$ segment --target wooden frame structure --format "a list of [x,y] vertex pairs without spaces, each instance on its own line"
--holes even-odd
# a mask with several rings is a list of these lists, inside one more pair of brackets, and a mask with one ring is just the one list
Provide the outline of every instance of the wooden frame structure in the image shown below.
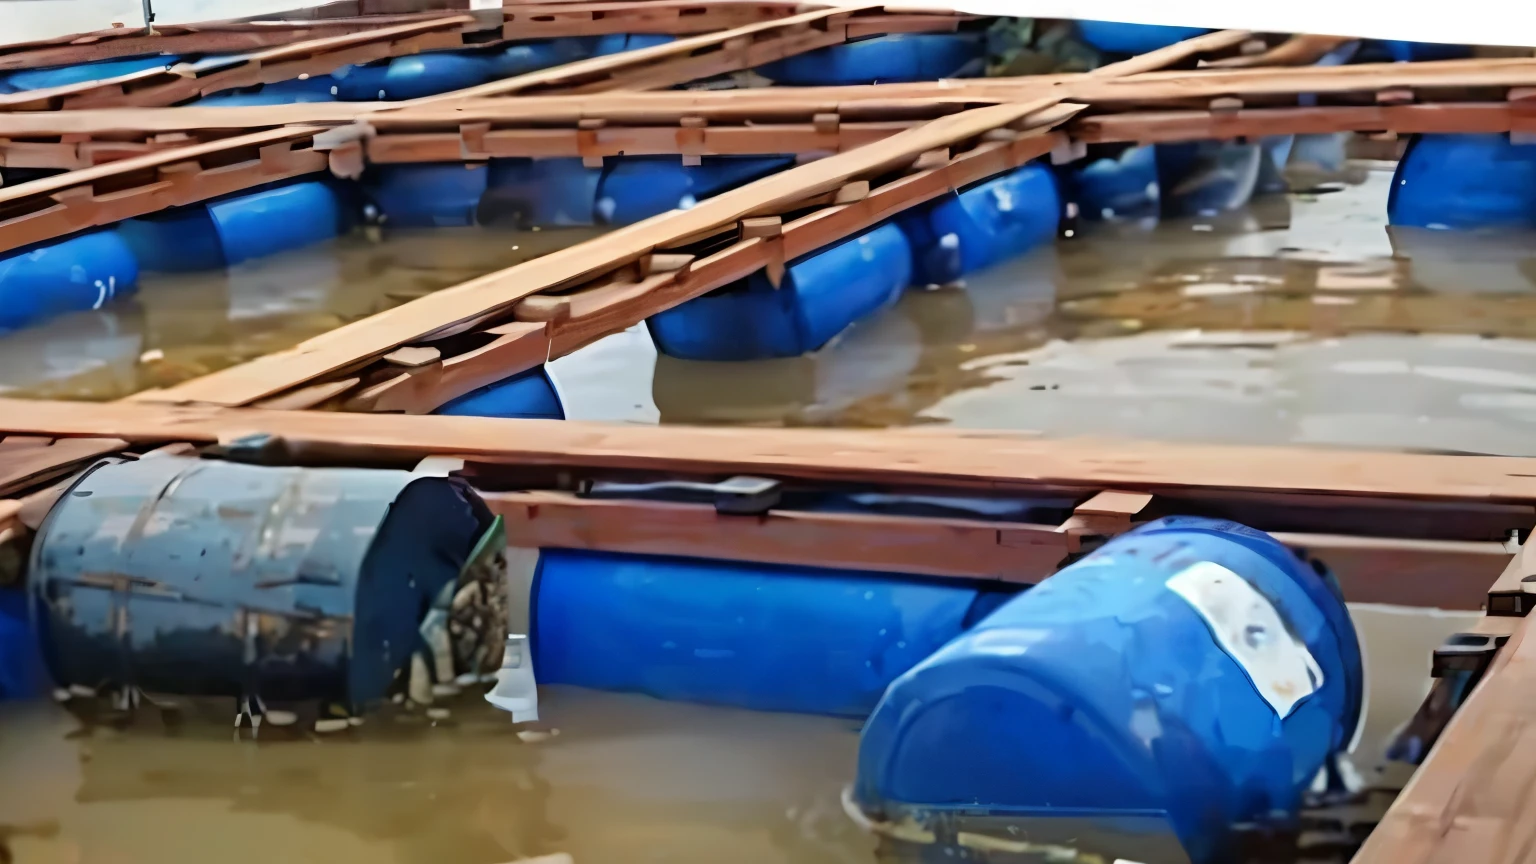
[[[353,176],[366,162],[475,160],[506,156],[707,155],[788,150],[825,157],[565,251],[444,290],[250,363],[110,405],[0,401],[0,542],[23,538],[58,492],[57,480],[103,454],[166,447],[214,449],[224,457],[288,464],[412,465],[427,457],[452,458],[506,519],[510,538],[521,544],[874,569],[937,577],[1036,582],[1104,538],[1164,512],[1238,519],[1328,563],[1352,600],[1489,610],[1480,630],[1504,648],[1356,862],[1523,861],[1530,831],[1521,818],[1535,768],[1520,747],[1535,718],[1536,637],[1526,638],[1527,586],[1536,580],[1536,459],[1070,441],[946,431],[860,432],[686,429],[420,416],[451,400],[760,270],[780,278],[786,262],[917,204],[1047,155],[1071,160],[1086,143],[1163,141],[1311,132],[1531,131],[1536,61],[1481,61],[1335,69],[1162,72],[1154,70],[1239,46],[1248,34],[1219,33],[1088,75],[943,84],[810,89],[796,94],[600,93],[661,87],[874,32],[951,25],[863,10],[822,10],[559,69],[399,107],[320,105],[267,110],[256,124],[242,108],[122,113],[102,111],[0,116],[5,163],[88,168],[0,190],[0,251],[120,219],[322,169]],[[792,487],[1058,497],[1070,512],[1058,525],[776,510],[736,517],[703,505],[586,498],[574,492],[592,480],[667,477],[709,482],[740,473],[770,478]],[[467,21],[397,22],[401,39],[457,34]],[[503,98],[554,88],[574,95]],[[1301,94],[1317,96],[1318,106],[1291,106]]]

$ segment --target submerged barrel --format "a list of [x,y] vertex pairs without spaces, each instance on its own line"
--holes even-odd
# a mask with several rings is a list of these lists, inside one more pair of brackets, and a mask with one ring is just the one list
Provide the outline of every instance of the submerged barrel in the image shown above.
[[1210,32],[1208,28],[1161,25],[1134,24],[1104,21],[1087,20],[1077,22],[1079,34],[1084,41],[1101,52],[1118,55],[1135,55],[1147,53]]
[[703,157],[698,165],[684,165],[676,156],[649,156],[613,159],[609,161],[597,188],[594,211],[600,223],[614,225],[625,225],[675,209],[689,209],[700,201],[730,189],[772,174],[793,164],[795,158],[788,156],[723,156]]
[[1433,134],[1414,137],[1396,169],[1388,202],[1389,224],[1424,228],[1462,230],[1485,228],[1523,229],[1536,227],[1536,145],[1512,143],[1507,134]]
[[124,220],[118,227],[145,269],[169,272],[224,268],[249,260],[299,248],[335,238],[346,229],[350,215],[336,186],[320,180],[282,183],[209,201]]
[[923,581],[884,574],[696,559],[626,555],[567,550],[545,550],[540,554],[531,597],[533,653],[539,682],[645,694],[658,698],[735,706],[749,709],[865,717],[893,679],[960,633],[992,595],[957,580]]
[[1196,863],[1218,860],[1232,825],[1292,814],[1328,757],[1349,747],[1363,714],[1363,668],[1357,637],[1336,587],[1271,537],[1233,523],[1197,518],[1167,518],[1122,536],[1010,602],[893,683],[864,729],[860,745],[856,796],[863,808],[883,819],[915,818],[923,823],[1045,842],[1073,840],[1079,852],[1151,862],[1179,859],[1179,847]]
[[761,272],[724,289],[691,300],[646,319],[658,351],[678,358],[697,360],[749,360],[797,356],[820,348],[858,320],[895,303],[911,281],[911,247],[897,225],[890,222],[789,264],[778,289]]
[[476,223],[479,206],[488,186],[490,171],[485,163],[398,163],[373,166],[364,180],[364,189],[389,225],[396,227],[437,227],[468,226]]
[[1031,163],[963,190],[951,193],[898,216],[898,223],[910,242],[913,254],[913,281],[919,285],[946,284],[1054,240],[1063,208],[1054,173],[1040,163]]
[[822,48],[766,64],[755,71],[777,84],[799,86],[834,86],[925,81],[981,75],[984,71],[986,55],[985,34],[980,32],[959,33],[916,33],[879,36]]
[[418,645],[421,618],[445,585],[455,580],[492,520],[483,502],[461,481],[390,470],[274,468],[172,457],[99,464],[76,481],[50,512],[34,541],[30,571],[45,658],[59,686],[137,686],[147,691],[192,696],[257,696],[269,701],[320,701],[360,709],[382,697]]
[[23,328],[69,312],[101,308],[117,297],[129,295],[137,290],[139,264],[129,246],[116,231],[93,231],[7,253],[0,257],[0,331]]
[[487,186],[481,203],[480,218],[488,224],[507,224],[522,228],[592,226],[596,221],[594,207],[603,169],[586,167],[580,158],[531,159],[527,158],[491,159],[486,180]]
[[540,366],[477,389],[440,407],[433,413],[441,415],[493,417],[511,419],[566,419],[560,395],[545,365]]
[[1210,216],[1242,207],[1249,202],[1257,186],[1265,154],[1261,144],[1220,141],[1198,141],[1156,145],[1155,151],[1162,215],[1168,217]]

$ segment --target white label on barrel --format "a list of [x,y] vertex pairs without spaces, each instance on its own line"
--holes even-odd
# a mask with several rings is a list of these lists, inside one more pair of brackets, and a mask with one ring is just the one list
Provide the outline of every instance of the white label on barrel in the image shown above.
[[1200,562],[1189,567],[1167,581],[1168,588],[1185,600],[1205,621],[1216,640],[1224,650],[1245,672],[1259,694],[1282,719],[1288,716],[1296,705],[1323,685],[1322,672],[1305,644],[1294,636],[1272,603],[1239,575],[1216,563]]

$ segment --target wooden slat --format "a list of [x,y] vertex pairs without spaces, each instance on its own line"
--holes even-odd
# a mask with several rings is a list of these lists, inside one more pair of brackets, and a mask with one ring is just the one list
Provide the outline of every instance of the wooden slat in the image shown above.
[[741,561],[1035,583],[1054,572],[1076,547],[1076,538],[1048,526],[943,518],[916,518],[859,514],[774,511],[762,516],[722,516],[709,506],[670,503],[583,499],[557,493],[537,492],[499,493],[484,493],[491,510],[505,517],[509,545],[527,548],[568,548],[659,555],[683,555]]
[[269,411],[124,402],[93,404],[0,399],[0,429],[14,434],[87,437],[109,435],[136,443],[211,442],[232,434],[257,431],[405,459],[454,454],[481,461],[721,475],[742,474],[901,486],[926,485],[989,490],[1059,488],[1165,493],[1191,489],[1292,493],[1445,501],[1530,503],[1536,500],[1536,459],[1382,453],[1303,448],[1229,447],[1086,439],[1047,440],[1020,434],[917,430],[884,432],[646,427],[553,421]]
[[[180,385],[146,398],[193,401],[227,405],[245,404],[307,382],[356,361],[420,339],[436,330],[507,308],[524,297],[622,266],[652,251],[755,214],[769,213],[820,193],[833,192],[851,180],[899,166],[923,152],[976,137],[988,130],[1015,123],[1051,107],[1051,99],[1032,103],[994,106],[941,118],[867,146],[806,164],[705,200],[689,210],[669,212],[618,230],[598,239],[427,296],[315,338],[295,348]],[[868,200],[849,207],[852,221],[868,224],[868,216],[884,217]],[[821,232],[805,232],[807,249],[847,235],[824,227]],[[922,200],[921,196],[909,196],[907,205]]]
[[1487,673],[1447,726],[1426,759],[1352,861],[1356,864],[1447,864],[1467,862],[1482,864],[1516,864],[1530,861],[1530,850],[1536,846],[1536,781],[1536,649],[1532,618],[1520,619],[1507,645],[1499,651]]
[[0,496],[12,496],[32,486],[39,485],[62,474],[80,463],[126,449],[128,445],[124,440],[92,437],[79,437],[55,442],[48,446],[16,448],[0,448]]
[[1478,610],[1486,597],[1488,585],[1506,566],[1513,556],[1503,543],[1363,537],[1275,532],[1274,537],[1287,545],[1304,550],[1325,563],[1339,580],[1348,601],[1458,610]]
[[1393,131],[1402,134],[1437,133],[1491,133],[1536,129],[1536,117],[1525,118],[1507,102],[1475,102],[1379,106],[1339,106],[1248,109],[1222,112],[1202,111],[1171,111],[1106,114],[1081,118],[1070,129],[1073,138],[1090,143],[1117,142],[1152,143],[1209,139],[1256,138],[1278,134],[1322,134],[1350,131],[1376,132]]

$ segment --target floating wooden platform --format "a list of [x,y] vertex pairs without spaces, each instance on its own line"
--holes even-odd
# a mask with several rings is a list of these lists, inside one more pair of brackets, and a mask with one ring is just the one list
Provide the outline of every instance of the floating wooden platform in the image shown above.
[[[104,454],[164,447],[214,448],[277,464],[411,465],[427,457],[456,458],[523,544],[886,570],[938,577],[1039,581],[1090,544],[1164,512],[1222,516],[1268,531],[1330,564],[1353,601],[1490,610],[1483,629],[1510,640],[1357,861],[1373,863],[1526,860],[1522,814],[1535,768],[1520,746],[1536,715],[1529,689],[1536,655],[1524,621],[1536,504],[1536,459],[1044,440],[1021,434],[724,430],[414,416],[760,270],[781,277],[785,262],[857,232],[909,207],[1047,155],[1070,160],[1089,142],[1151,142],[1312,132],[1529,131],[1536,60],[1487,60],[1317,69],[1156,71],[1236,49],[1249,34],[1221,32],[1082,76],[732,93],[636,93],[730,72],[863,35],[954,28],[956,16],[886,13],[877,6],[782,15],[778,4],[564,3],[553,13],[506,6],[500,37],[642,30],[699,26],[708,34],[404,104],[72,111],[77,105],[160,105],[346,57],[383,56],[461,40],[481,19],[435,14],[372,23],[310,21],[251,37],[239,24],[168,31],[161,37],[116,33],[0,53],[0,66],[142,52],[148,38],[260,50],[220,66],[112,82],[9,102],[49,111],[0,115],[0,165],[77,169],[0,190],[0,251],[278,180],[327,170],[354,177],[367,162],[472,161],[509,156],[581,156],[790,152],[821,156],[774,176],[554,254],[441,291],[259,360],[112,405],[0,401],[0,540],[25,530],[53,482]],[[794,487],[1065,496],[1076,509],[1063,525],[1035,525],[941,518],[776,512],[741,518],[696,505],[596,500],[573,494],[583,480],[667,477],[712,480],[740,474],[769,477]],[[478,348],[457,352],[446,337],[478,331]]]

